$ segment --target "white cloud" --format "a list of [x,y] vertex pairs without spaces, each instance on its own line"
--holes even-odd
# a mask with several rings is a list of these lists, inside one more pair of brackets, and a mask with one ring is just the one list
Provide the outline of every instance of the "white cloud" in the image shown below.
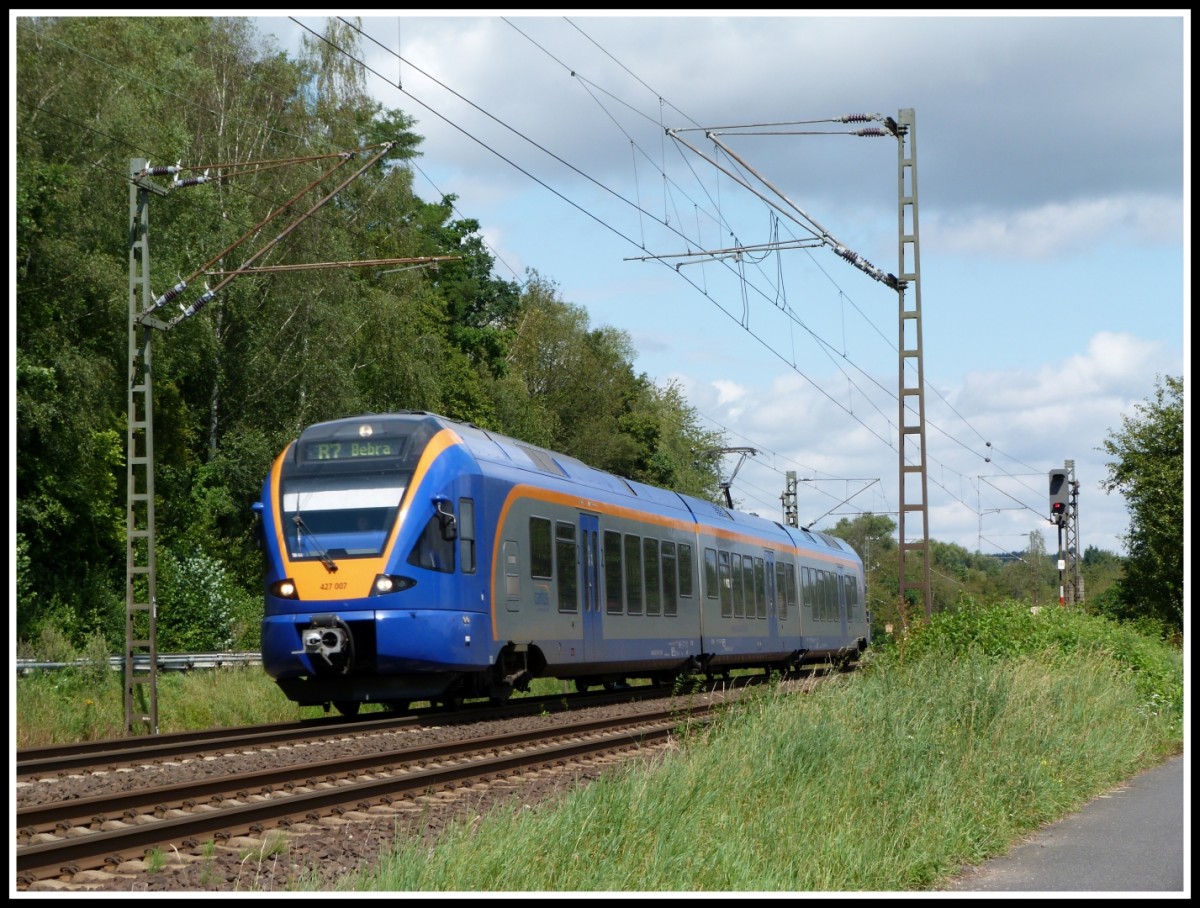
[[729,407],[731,412],[741,412],[738,408],[730,406],[745,400],[747,392],[745,388],[737,383],[729,380],[718,379],[712,382],[712,386],[717,392],[717,405],[723,407]]
[[[927,407],[928,506],[931,538],[989,552],[1025,549],[1031,532],[1040,532],[1049,550],[1057,546],[1057,530],[1048,520],[1048,471],[1072,461],[1080,485],[1081,543],[1121,553],[1129,519],[1122,496],[1100,489],[1108,471],[1101,445],[1135,406],[1150,397],[1165,358],[1163,344],[1127,334],[1101,331],[1089,338],[1085,353],[1033,370],[997,370],[969,373],[961,390],[947,393],[948,405],[932,394]],[[796,372],[771,375],[762,385],[729,379],[705,381],[695,376],[676,375],[693,406],[708,422],[726,431],[729,445],[756,447],[759,454],[743,463],[732,490],[746,508],[779,520],[787,471],[795,471],[802,481],[798,490],[802,523],[833,511],[818,523],[818,529],[861,511],[887,513],[897,520],[899,451],[876,434],[873,420],[856,421]],[[908,503],[919,502],[919,494],[910,487]],[[726,458],[726,478],[736,462]]]
[[1048,364],[1034,371],[1010,371],[968,372],[955,406],[971,412],[1002,413],[1009,419],[1013,413],[1025,413],[1050,408],[1061,422],[1063,415],[1099,397],[1118,400],[1124,405],[1131,401],[1144,399],[1152,391],[1154,375],[1168,362],[1163,343],[1126,334],[1101,331],[1090,337],[1085,353],[1071,356],[1060,363]]
[[1178,242],[1182,225],[1182,207],[1179,200],[1149,195],[1127,195],[1067,202],[1055,202],[1010,213],[998,211],[974,214],[954,214],[928,219],[926,237],[939,251],[993,257],[1045,260],[1085,251],[1101,242],[1136,243],[1150,245]]

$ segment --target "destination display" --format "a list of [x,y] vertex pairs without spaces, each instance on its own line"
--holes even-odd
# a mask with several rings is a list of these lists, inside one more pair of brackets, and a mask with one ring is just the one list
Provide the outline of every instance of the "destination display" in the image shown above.
[[376,441],[364,440],[354,441],[331,441],[311,442],[306,445],[304,451],[304,461],[354,460],[397,456],[402,445],[397,441],[380,440]]

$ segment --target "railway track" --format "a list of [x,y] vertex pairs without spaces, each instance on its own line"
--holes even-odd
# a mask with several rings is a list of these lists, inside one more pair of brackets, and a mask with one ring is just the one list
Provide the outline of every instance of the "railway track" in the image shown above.
[[[70,772],[113,771],[124,765],[158,763],[180,757],[198,757],[316,739],[348,732],[365,733],[434,726],[467,725],[474,722],[523,716],[552,714],[611,704],[669,698],[672,692],[660,687],[639,686],[606,693],[579,693],[519,698],[499,707],[491,705],[450,711],[428,708],[401,712],[374,713],[352,718],[335,715],[295,722],[211,729],[28,748],[17,753],[16,778],[20,781]],[[738,688],[757,679],[747,676],[713,689]]]
[[[249,771],[224,770],[225,759],[212,755],[185,758],[209,765],[209,777],[168,784],[136,785],[98,795],[17,808],[16,876],[18,889],[85,889],[96,880],[136,879],[147,872],[146,856],[154,852],[197,855],[220,844],[235,843],[252,850],[255,843],[357,818],[399,816],[422,810],[428,798],[447,800],[467,794],[474,796],[495,783],[507,785],[527,774],[552,773],[565,777],[581,774],[581,767],[662,746],[679,730],[681,722],[706,723],[714,704],[697,702],[687,708],[655,706],[604,718],[557,717],[547,727],[456,738],[442,743],[393,746],[350,758],[340,754],[315,760],[322,748],[311,741],[297,745],[310,752],[303,761]],[[379,723],[355,722],[324,729],[325,737],[380,735]],[[276,729],[251,735],[250,744],[278,754],[278,739],[294,730]],[[144,769],[131,762],[119,768],[102,770],[105,776],[126,785]],[[403,737],[405,719],[392,719],[393,731]],[[169,745],[184,747],[197,742],[183,741]],[[100,761],[110,767],[111,752]],[[224,744],[240,739],[227,735]],[[152,759],[163,759],[151,748]]]
[[[754,675],[721,680],[684,695],[645,685],[610,692],[518,698],[504,707],[372,714],[349,719],[339,716],[275,725],[220,729],[38,748],[17,753],[16,879],[18,889],[30,891],[160,891],[285,888],[300,876],[316,873],[329,880],[365,867],[398,836],[417,836],[431,843],[444,828],[466,815],[476,817],[517,797],[530,805],[601,776],[614,763],[656,755],[686,723],[707,723],[711,709],[767,678]],[[829,672],[818,667],[793,674],[784,685],[803,692]],[[255,868],[253,881],[246,883],[247,867]]]

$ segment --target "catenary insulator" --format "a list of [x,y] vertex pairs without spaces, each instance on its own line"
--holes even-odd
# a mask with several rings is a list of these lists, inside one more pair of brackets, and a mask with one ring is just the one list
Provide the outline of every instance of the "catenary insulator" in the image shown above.
[[172,287],[165,293],[155,300],[151,308],[156,309],[171,301],[186,289],[187,285],[186,281],[181,281]]
[[148,175],[155,176],[164,176],[174,174],[180,172],[182,168],[178,162],[176,165],[163,165],[155,167],[148,166],[144,172]]
[[180,306],[184,317],[189,317],[197,313],[215,297],[215,291],[209,290],[187,307]]
[[202,176],[190,178],[181,180],[177,178],[171,184],[173,188],[181,188],[190,186],[199,185],[209,182],[209,172],[207,169]]

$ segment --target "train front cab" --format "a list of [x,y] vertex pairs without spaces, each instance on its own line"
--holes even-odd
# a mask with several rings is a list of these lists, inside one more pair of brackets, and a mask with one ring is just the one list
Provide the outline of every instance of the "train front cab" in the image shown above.
[[[341,712],[356,712],[358,703],[379,701],[399,705],[420,699],[437,699],[490,665],[490,632],[485,591],[486,565],[480,565],[477,532],[478,469],[455,433],[433,418],[363,417],[326,423],[308,429],[277,461],[263,488],[263,511],[267,571],[262,650],[264,667],[287,696],[301,705],[336,704]],[[354,450],[363,436],[371,439],[367,454],[324,456],[339,444],[338,455]]]

